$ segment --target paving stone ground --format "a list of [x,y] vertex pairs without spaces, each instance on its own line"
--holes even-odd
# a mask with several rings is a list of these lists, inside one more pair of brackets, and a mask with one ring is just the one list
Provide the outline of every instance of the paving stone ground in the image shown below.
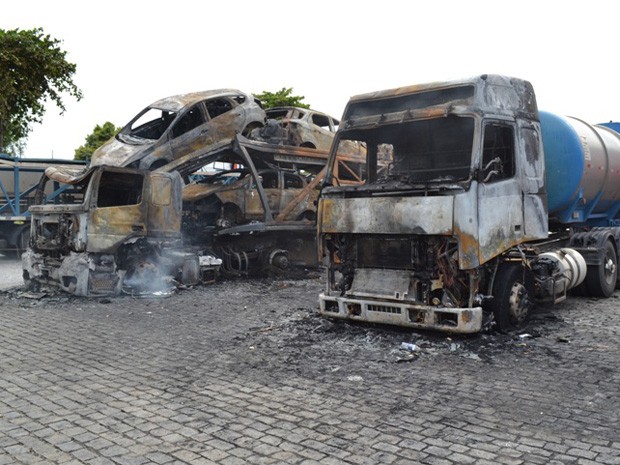
[[[88,464],[92,465],[195,464],[515,464],[620,464],[620,310],[617,295],[607,300],[572,298],[557,307],[538,312],[530,326],[515,334],[491,333],[465,337],[325,320],[316,316],[317,296],[323,281],[311,275],[308,279],[231,281],[184,291],[166,299],[80,299],[57,294],[45,296],[26,295],[16,290],[0,293],[0,464]],[[401,342],[414,342],[419,349],[411,354],[399,348]]]

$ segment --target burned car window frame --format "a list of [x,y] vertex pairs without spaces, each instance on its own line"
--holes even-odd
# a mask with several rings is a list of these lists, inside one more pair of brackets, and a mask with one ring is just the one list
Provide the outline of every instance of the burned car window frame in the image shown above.
[[[167,132],[169,127],[176,120],[177,112],[173,111],[154,107],[147,107],[141,112],[120,131],[117,138],[124,142],[129,143],[136,138],[151,141],[156,141],[162,138]],[[152,112],[161,112],[159,116],[147,120],[137,126],[134,125],[142,120],[145,116]],[[127,136],[132,139],[127,140],[122,136]]]
[[214,119],[231,111],[235,108],[236,104],[230,99],[223,97],[215,97],[204,101],[206,112],[208,116],[208,120]]
[[[209,120],[205,111],[203,102],[199,102],[185,111],[183,114],[178,117],[174,124],[170,129],[170,138],[175,139],[208,122]],[[189,120],[190,116],[193,120]]]

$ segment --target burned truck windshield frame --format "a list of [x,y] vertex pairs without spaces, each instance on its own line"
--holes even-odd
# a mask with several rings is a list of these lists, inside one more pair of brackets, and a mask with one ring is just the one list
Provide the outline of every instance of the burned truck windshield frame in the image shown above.
[[366,184],[383,184],[393,182],[408,184],[415,184],[435,182],[456,182],[470,179],[472,171],[472,158],[475,127],[474,117],[463,117],[451,115],[443,118],[419,120],[406,123],[380,126],[369,129],[354,130],[344,133],[340,140],[352,140],[367,144],[367,175],[364,180]]
[[398,95],[398,97],[363,100],[349,104],[347,118],[352,119],[369,116],[406,111],[431,107],[437,105],[444,105],[449,102],[460,102],[465,105],[472,103],[475,93],[475,87],[471,85],[463,85],[459,86],[417,92],[406,95]]

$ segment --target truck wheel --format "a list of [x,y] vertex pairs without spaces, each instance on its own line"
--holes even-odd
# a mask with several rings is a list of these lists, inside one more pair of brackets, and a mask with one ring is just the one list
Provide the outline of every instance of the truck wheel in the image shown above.
[[532,300],[533,292],[533,281],[528,271],[524,269],[522,265],[518,264],[507,264],[500,267],[495,279],[493,295],[494,297],[490,302],[489,306],[493,313],[497,328],[501,331],[511,330],[523,325],[529,320],[530,315],[533,304]]
[[604,249],[604,256],[601,264],[588,266],[588,268],[585,280],[587,289],[590,295],[597,297],[610,297],[613,293],[615,289],[618,277],[617,258],[615,248],[610,241],[606,241]]

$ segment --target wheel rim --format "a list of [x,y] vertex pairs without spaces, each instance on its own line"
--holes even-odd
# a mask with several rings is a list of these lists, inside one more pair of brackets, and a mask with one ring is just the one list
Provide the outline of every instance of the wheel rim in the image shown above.
[[509,315],[512,323],[518,325],[525,321],[529,312],[530,303],[527,288],[521,283],[517,282],[512,285],[509,301]]
[[612,258],[610,257],[608,252],[605,258],[604,269],[604,275],[605,279],[608,284],[615,283],[616,279],[616,274],[617,268],[616,264]]

